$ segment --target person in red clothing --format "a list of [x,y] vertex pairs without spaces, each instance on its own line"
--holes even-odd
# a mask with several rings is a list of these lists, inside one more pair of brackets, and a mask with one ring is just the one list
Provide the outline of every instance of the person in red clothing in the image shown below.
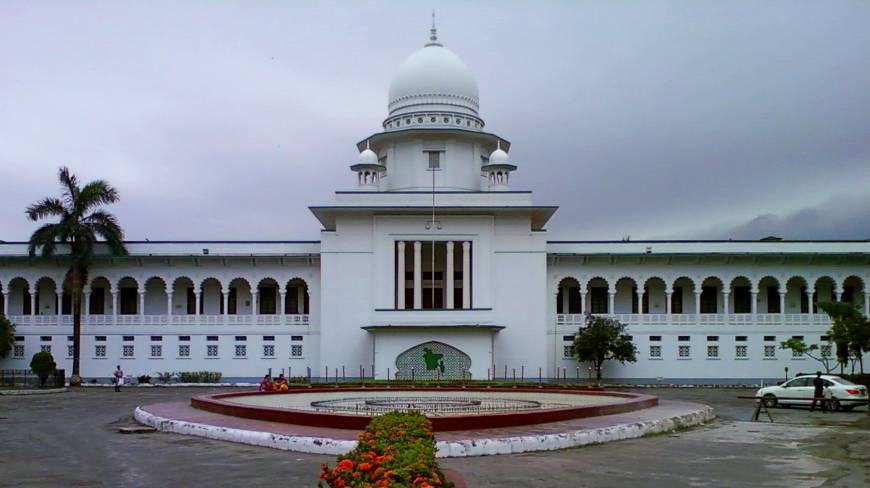
[[270,375],[266,374],[260,382],[259,387],[259,391],[272,391],[274,390],[272,381]]

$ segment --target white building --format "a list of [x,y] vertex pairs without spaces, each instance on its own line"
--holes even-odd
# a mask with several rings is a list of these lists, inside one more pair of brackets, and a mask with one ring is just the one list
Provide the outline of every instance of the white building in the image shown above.
[[[707,241],[635,242],[548,241],[544,227],[557,208],[534,205],[531,192],[512,189],[513,172],[523,166],[509,158],[510,143],[484,130],[475,78],[461,60],[438,42],[433,28],[429,43],[409,57],[400,67],[390,87],[388,113],[381,131],[358,142],[359,160],[351,166],[358,188],[336,193],[333,204],[310,208],[323,227],[321,241],[129,242],[129,257],[98,259],[91,269],[82,330],[82,376],[107,377],[118,363],[128,374],[202,370],[221,371],[225,378],[256,378],[270,368],[297,376],[371,376],[457,377],[522,376],[527,378],[588,375],[564,352],[586,313],[609,314],[627,324],[639,351],[636,364],[607,364],[605,377],[626,379],[725,380],[781,377],[786,366],[793,372],[815,370],[818,365],[778,348],[779,342],[796,335],[811,344],[827,345],[828,319],[814,303],[833,299],[853,302],[869,313],[870,242]],[[15,354],[0,363],[1,368],[26,368],[33,353],[49,347],[62,368],[71,369],[71,319],[62,263],[28,257],[26,243],[1,243],[0,252],[0,310],[17,323]]]

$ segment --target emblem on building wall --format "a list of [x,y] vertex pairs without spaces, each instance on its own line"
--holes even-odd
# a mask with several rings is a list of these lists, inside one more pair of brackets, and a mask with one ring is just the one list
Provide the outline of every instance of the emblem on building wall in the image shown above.
[[435,379],[439,378],[448,379],[455,379],[470,378],[471,358],[460,350],[444,343],[431,341],[413,347],[400,354],[396,360],[396,378],[401,379]]

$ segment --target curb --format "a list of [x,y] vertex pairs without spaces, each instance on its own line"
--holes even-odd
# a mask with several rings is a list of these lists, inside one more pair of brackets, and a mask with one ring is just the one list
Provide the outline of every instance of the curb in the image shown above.
[[[226,387],[259,387],[259,383],[179,383],[157,384],[145,383],[147,384],[125,384],[121,386],[124,388],[178,388],[201,387],[209,387],[213,388]],[[95,384],[91,383],[84,383],[79,386],[87,388],[112,388],[116,385],[109,383],[99,383]]]
[[[651,421],[621,424],[598,429],[572,431],[554,434],[487,439],[472,439],[460,441],[437,441],[437,458],[479,456],[563,449],[641,437],[704,424],[717,418],[710,406],[700,405],[698,410],[685,414]],[[257,431],[220,427],[198,423],[174,420],[154,415],[139,407],[134,410],[134,419],[141,424],[151,426],[159,431],[207,438],[290,451],[332,455],[344,454],[356,447],[357,441],[331,439],[323,437],[293,436]]]
[[51,389],[34,389],[12,390],[0,390],[0,396],[24,396],[35,395],[54,394],[68,392],[67,388],[55,388]]

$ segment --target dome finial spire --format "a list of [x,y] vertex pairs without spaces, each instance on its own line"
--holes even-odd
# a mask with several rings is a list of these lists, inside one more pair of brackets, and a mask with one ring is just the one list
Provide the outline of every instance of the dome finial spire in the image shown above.
[[433,8],[432,15],[432,24],[430,30],[430,34],[429,43],[426,44],[426,46],[442,46],[438,41],[437,34],[437,30],[435,20],[435,11]]

